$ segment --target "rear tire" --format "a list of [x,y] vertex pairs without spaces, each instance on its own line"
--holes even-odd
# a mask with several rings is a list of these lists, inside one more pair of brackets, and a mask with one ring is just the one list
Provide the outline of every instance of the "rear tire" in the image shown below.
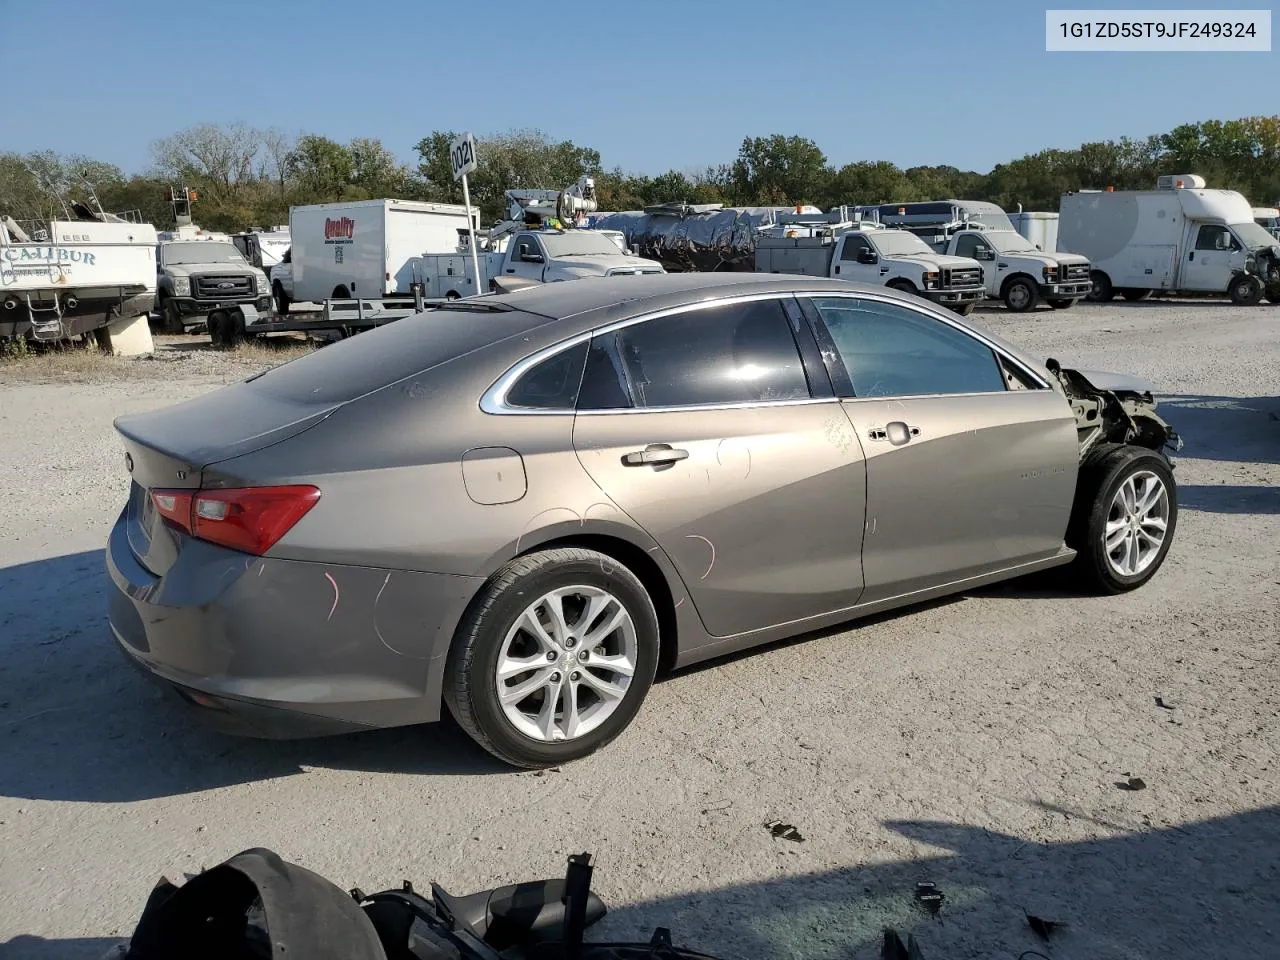
[[1066,543],[1078,552],[1073,571],[1084,586],[1103,594],[1117,594],[1136,589],[1151,579],[1163,564],[1174,537],[1178,515],[1177,490],[1170,463],[1162,453],[1143,447],[1116,444],[1100,448],[1082,464]]
[[284,316],[288,314],[291,305],[291,301],[288,295],[285,291],[281,283],[277,281],[273,286],[273,293],[275,304],[277,314]]
[[1108,276],[1100,271],[1093,271],[1090,276],[1092,285],[1090,293],[1085,298],[1092,302],[1105,303],[1112,301],[1114,295],[1114,289]]
[[1039,291],[1037,285],[1027,277],[1014,277],[1005,285],[1002,295],[1003,302],[1010,311],[1017,313],[1029,312],[1037,306],[1039,301]]
[[[634,719],[653,681],[658,661],[658,622],[653,603],[639,579],[616,560],[604,554],[579,548],[555,548],[517,557],[496,572],[472,602],[457,631],[447,660],[444,690],[447,707],[462,727],[479,745],[509,765],[530,768],[554,766],[593,754],[618,736]],[[592,622],[598,627],[615,615],[627,617],[595,647],[589,647],[592,624],[580,622],[575,588],[609,598]],[[499,662],[529,663],[529,668],[498,680]],[[633,670],[630,678],[603,666],[605,656],[620,665],[623,657]],[[568,631],[558,631],[547,614],[553,601],[559,608]],[[587,732],[569,737],[570,704]],[[543,626],[540,635],[519,625],[531,616]],[[595,693],[601,680],[620,697],[604,697]],[[527,685],[530,691],[522,700],[512,701],[509,693]],[[557,590],[568,591],[565,597],[551,601]],[[509,692],[504,706],[499,687]],[[550,738],[539,733],[550,728]]]
[[1264,293],[1264,285],[1256,276],[1242,275],[1233,279],[1228,289],[1228,293],[1233,304],[1240,306],[1254,306],[1260,302]]
[[1051,308],[1058,310],[1063,310],[1071,308],[1075,303],[1076,299],[1068,299],[1054,298],[1047,301]]

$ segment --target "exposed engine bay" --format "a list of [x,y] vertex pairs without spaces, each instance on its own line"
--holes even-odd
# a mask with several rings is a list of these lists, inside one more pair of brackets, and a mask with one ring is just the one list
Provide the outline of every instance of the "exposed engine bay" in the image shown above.
[[1157,404],[1150,385],[1134,378],[1114,374],[1065,368],[1051,358],[1046,361],[1046,367],[1061,385],[1072,406],[1077,425],[1080,460],[1084,461],[1093,449],[1103,443],[1134,444],[1158,451],[1168,448],[1175,451],[1182,448],[1182,440],[1169,424],[1156,413]]

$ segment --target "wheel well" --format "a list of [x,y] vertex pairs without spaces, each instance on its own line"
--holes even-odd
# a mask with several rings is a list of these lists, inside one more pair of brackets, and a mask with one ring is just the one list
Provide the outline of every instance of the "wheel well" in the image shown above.
[[659,651],[658,668],[660,674],[668,673],[674,666],[678,650],[677,629],[674,600],[664,575],[650,554],[626,541],[606,535],[584,534],[541,543],[522,552],[526,554],[559,547],[576,547],[593,550],[614,558],[631,570],[640,580],[653,601],[659,625]]
[[348,289],[345,285],[340,285],[335,287],[331,295],[331,299],[349,299],[351,295]]
[[1016,273],[1004,279],[1001,286],[1001,295],[1003,296],[1007,291],[1010,285],[1016,280],[1027,280],[1037,289],[1039,285],[1030,274],[1022,273]]
[[917,285],[909,279],[901,277],[897,277],[892,279],[886,283],[886,287],[894,289],[899,289],[905,292],[916,292],[918,289]]

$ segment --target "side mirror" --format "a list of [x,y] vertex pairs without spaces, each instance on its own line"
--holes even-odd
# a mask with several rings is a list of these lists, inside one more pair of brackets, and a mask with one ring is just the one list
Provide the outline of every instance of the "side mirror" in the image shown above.
[[878,255],[874,250],[864,249],[858,252],[857,261],[862,264],[876,264],[880,260]]
[[989,248],[980,248],[975,251],[974,258],[980,261],[993,261],[995,258],[995,252]]
[[521,258],[523,262],[536,263],[544,263],[545,259],[544,256],[538,253],[524,253]]

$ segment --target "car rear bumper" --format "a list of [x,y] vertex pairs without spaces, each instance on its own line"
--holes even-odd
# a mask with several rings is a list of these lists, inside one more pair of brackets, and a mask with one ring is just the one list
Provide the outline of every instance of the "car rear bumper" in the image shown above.
[[255,557],[189,539],[165,575],[157,577],[140,564],[129,546],[125,512],[111,531],[105,558],[109,579],[109,623],[118,646],[135,665],[171,689],[204,720],[225,732],[265,738],[292,738],[439,720],[445,656],[456,625],[481,580],[474,578]]

